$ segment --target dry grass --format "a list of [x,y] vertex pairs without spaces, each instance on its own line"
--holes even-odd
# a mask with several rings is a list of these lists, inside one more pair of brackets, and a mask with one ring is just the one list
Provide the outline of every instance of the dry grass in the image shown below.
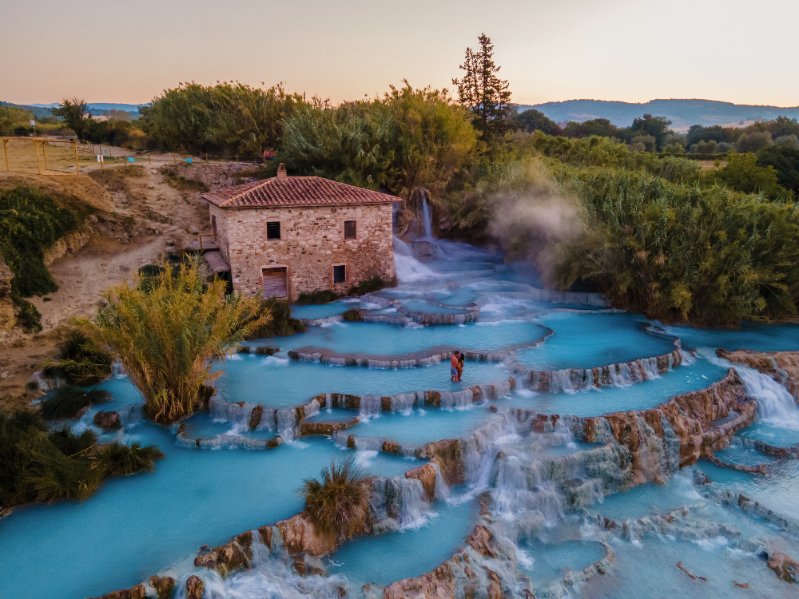
[[[70,142],[62,139],[38,137],[11,137],[6,145],[8,153],[8,165],[11,172],[38,173],[40,168],[43,174],[75,173],[75,160],[74,151]],[[81,168],[89,165],[96,166],[96,155],[92,152],[91,147],[78,144],[78,163]],[[7,172],[5,159],[0,146],[0,170]],[[42,148],[37,142],[47,141],[47,145]]]

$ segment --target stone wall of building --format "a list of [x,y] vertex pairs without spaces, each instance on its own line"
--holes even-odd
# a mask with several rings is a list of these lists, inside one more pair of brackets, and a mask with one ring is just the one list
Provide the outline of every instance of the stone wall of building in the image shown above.
[[[246,294],[257,294],[263,291],[262,268],[287,267],[290,300],[294,301],[302,293],[324,290],[332,290],[339,293],[346,292],[354,285],[374,277],[391,280],[395,277],[392,234],[392,204],[304,208],[300,207],[244,209],[220,209],[212,205],[209,213],[216,218],[218,245],[230,266],[234,288]],[[281,225],[281,240],[267,239],[267,221],[279,221]],[[333,284],[333,265],[346,265],[346,281],[339,284]],[[356,220],[356,239],[344,239],[344,222],[348,220]]]

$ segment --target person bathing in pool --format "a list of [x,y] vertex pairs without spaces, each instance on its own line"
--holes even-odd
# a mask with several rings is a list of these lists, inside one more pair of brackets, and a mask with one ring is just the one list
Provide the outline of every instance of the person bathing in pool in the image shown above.
[[464,353],[459,351],[457,382],[461,382],[464,367],[465,357]]
[[460,351],[455,350],[451,353],[450,362],[450,366],[451,382],[460,382]]

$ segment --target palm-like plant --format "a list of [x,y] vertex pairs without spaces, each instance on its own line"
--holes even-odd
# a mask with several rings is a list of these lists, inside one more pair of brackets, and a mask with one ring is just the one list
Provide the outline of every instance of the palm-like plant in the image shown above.
[[97,339],[107,348],[118,356],[132,380],[145,397],[145,413],[156,422],[169,423],[194,412],[201,405],[203,385],[221,374],[212,372],[211,361],[215,358],[223,358],[231,352],[254,330],[268,323],[270,316],[256,297],[225,296],[225,283],[219,279],[208,283],[204,280],[197,262],[189,262],[176,269],[165,268],[145,286],[125,284],[114,289],[108,294],[108,304],[89,325]]
[[367,478],[351,457],[341,462],[333,462],[321,471],[321,479],[307,479],[304,483],[303,492],[306,502],[306,509],[317,531],[328,538],[339,539],[351,537],[364,527],[368,513],[368,505],[370,493],[370,486]]

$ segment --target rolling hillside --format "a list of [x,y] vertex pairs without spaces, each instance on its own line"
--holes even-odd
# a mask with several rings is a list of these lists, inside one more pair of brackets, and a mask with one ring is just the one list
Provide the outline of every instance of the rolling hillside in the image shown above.
[[532,108],[539,110],[555,122],[576,121],[580,122],[598,118],[605,118],[618,126],[628,126],[636,118],[646,113],[668,117],[676,130],[684,130],[694,124],[706,125],[744,125],[752,121],[773,119],[781,115],[796,119],[799,118],[799,107],[788,107],[745,105],[740,105],[727,102],[697,99],[658,99],[643,103],[633,103],[618,101],[606,101],[582,99],[518,106],[520,111]]

